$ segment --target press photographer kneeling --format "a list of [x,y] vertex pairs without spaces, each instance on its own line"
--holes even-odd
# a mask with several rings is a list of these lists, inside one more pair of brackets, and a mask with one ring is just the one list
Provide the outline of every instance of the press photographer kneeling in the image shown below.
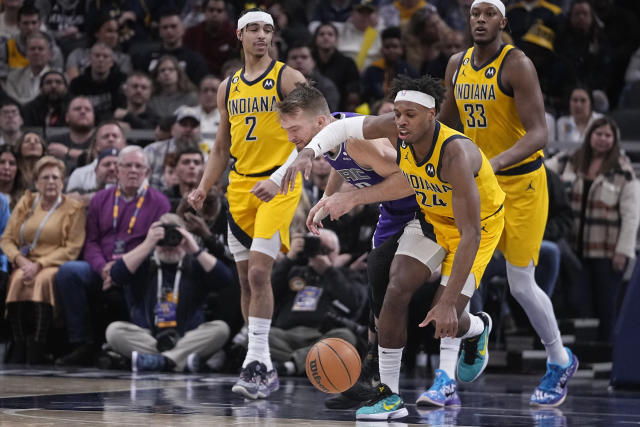
[[204,303],[208,292],[232,283],[232,272],[228,267],[198,246],[193,237],[185,228],[182,219],[174,214],[167,213],[151,225],[145,240],[139,245],[115,262],[111,270],[112,280],[123,287],[132,322],[112,322],[106,330],[106,340],[114,351],[126,357],[131,357],[133,371],[182,371],[187,368],[192,371],[197,370],[199,360],[204,360],[223,347],[229,336],[229,326],[221,320],[204,322]]

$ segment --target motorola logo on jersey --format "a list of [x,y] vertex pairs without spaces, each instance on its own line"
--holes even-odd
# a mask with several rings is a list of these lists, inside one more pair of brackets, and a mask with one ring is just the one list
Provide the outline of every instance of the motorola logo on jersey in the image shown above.
[[407,147],[406,142],[403,140],[402,139],[401,146],[403,149]]
[[489,67],[485,72],[485,77],[487,78],[491,78],[495,75],[496,71],[497,70],[493,67]]
[[274,80],[269,78],[264,80],[262,85],[264,89],[271,89],[274,87],[275,83],[275,81]]
[[463,65],[467,65],[469,61],[469,58],[465,58],[463,62]]
[[236,76],[230,81],[234,84],[237,83],[239,79],[238,76]]
[[426,172],[429,177],[434,177],[435,175],[435,169],[433,165],[433,164],[430,163],[426,165]]

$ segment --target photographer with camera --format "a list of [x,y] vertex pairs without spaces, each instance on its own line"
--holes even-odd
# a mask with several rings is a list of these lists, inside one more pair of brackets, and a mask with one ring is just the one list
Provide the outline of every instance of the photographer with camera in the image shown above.
[[132,322],[117,321],[110,324],[106,332],[107,342],[116,352],[131,359],[133,371],[181,371],[186,368],[192,372],[197,371],[199,360],[204,360],[223,347],[229,336],[229,327],[223,320],[204,322],[204,302],[209,291],[231,284],[233,279],[231,270],[197,245],[193,236],[187,231],[181,218],[174,214],[167,213],[151,226],[144,241],[115,262],[111,270],[112,279],[123,287]]
[[276,263],[272,275],[272,282],[276,304],[269,340],[271,354],[282,374],[299,375],[305,373],[305,360],[309,349],[313,343],[322,338],[335,337],[344,339],[356,346],[358,335],[366,334],[366,329],[353,321],[362,311],[366,298],[367,289],[362,275],[342,265],[339,240],[336,234],[331,230],[321,229],[319,237],[310,235],[304,236],[300,235],[292,237],[291,248],[285,257]]

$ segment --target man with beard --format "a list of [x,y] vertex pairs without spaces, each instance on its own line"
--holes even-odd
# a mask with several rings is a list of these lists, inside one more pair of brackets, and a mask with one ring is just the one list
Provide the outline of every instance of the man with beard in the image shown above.
[[59,365],[79,365],[91,363],[97,349],[97,337],[101,336],[103,331],[101,324],[105,319],[101,318],[96,306],[90,301],[103,303],[106,299],[105,292],[113,287],[112,294],[116,296],[116,301],[108,313],[102,315],[113,320],[120,320],[127,315],[120,314],[124,309],[120,287],[114,287],[109,272],[115,261],[136,247],[146,238],[149,227],[171,208],[164,194],[149,187],[146,181],[149,171],[147,160],[141,147],[129,146],[120,151],[118,159],[118,182],[116,186],[99,191],[94,196],[88,208],[86,229],[87,235],[82,260],[68,262],[62,265],[56,275],[55,285],[63,310],[69,341],[73,347],[72,351],[55,362]]
[[176,154],[176,158],[175,173],[179,182],[164,192],[169,199],[171,206],[171,212],[175,212],[181,200],[187,197],[190,191],[197,187],[204,169],[204,158],[203,154],[198,147],[192,146],[187,146],[179,149]]
[[112,279],[121,285],[127,295],[128,310],[131,314],[131,322],[118,321],[110,324],[106,331],[106,340],[115,351],[131,359],[132,371],[181,371],[186,368],[193,373],[198,370],[198,360],[205,359],[223,347],[230,334],[229,326],[222,320],[204,322],[204,304],[208,292],[222,288],[233,282],[233,275],[231,269],[198,246],[193,236],[187,231],[181,218],[174,214],[163,214],[159,221],[152,224],[145,240],[115,263],[111,271]]
[[166,155],[175,152],[184,147],[193,146],[198,147],[201,139],[200,130],[200,116],[194,108],[186,106],[182,106],[175,111],[176,120],[172,127],[172,138],[170,139],[155,142],[145,147],[144,151],[148,158],[151,171],[149,181],[151,186],[157,189],[163,190],[164,184],[162,179],[163,175],[164,165]]
[[23,114],[25,126],[42,128],[51,127],[59,127],[66,126],[65,113],[68,100],[67,82],[64,74],[58,71],[53,70],[44,73],[40,81],[40,94],[34,99],[25,105],[23,109]]
[[225,61],[231,58],[238,56],[238,41],[235,33],[235,29],[228,17],[225,0],[209,0],[204,2],[204,12],[205,20],[187,30],[184,37],[184,45],[198,52],[203,56],[207,63],[211,72],[217,76],[221,76],[221,68]]
[[90,100],[84,96],[77,96],[71,100],[65,118],[69,128],[69,132],[52,138],[48,142],[48,149],[49,153],[65,162],[68,171],[75,169],[75,167],[84,165],[94,128],[95,119],[93,107]]

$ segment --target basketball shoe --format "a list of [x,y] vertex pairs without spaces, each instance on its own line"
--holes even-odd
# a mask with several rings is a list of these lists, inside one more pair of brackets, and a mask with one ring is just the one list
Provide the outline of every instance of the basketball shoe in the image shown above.
[[533,405],[545,407],[553,407],[561,405],[567,396],[567,384],[570,378],[574,375],[578,368],[579,362],[576,356],[571,352],[569,348],[565,347],[570,360],[569,364],[565,367],[555,364],[547,363],[547,371],[538,387],[534,391],[529,401]]
[[457,392],[457,384],[455,380],[450,378],[444,370],[438,369],[435,372],[435,379],[433,385],[426,391],[420,395],[416,402],[417,405],[449,406],[456,406],[461,404],[461,401]]
[[161,354],[140,353],[140,352],[133,350],[131,357],[131,366],[132,372],[153,371],[157,372],[166,370],[167,366],[167,360],[165,356]]
[[376,396],[377,387],[380,383],[380,379],[378,365],[378,351],[377,344],[370,344],[365,358],[360,376],[354,385],[349,389],[337,395],[325,399],[325,407],[332,409],[350,409],[356,407],[362,403],[370,400]]
[[492,321],[490,316],[484,312],[476,313],[482,320],[485,326],[483,331],[480,335],[462,340],[462,350],[458,361],[456,374],[459,380],[465,382],[472,382],[480,376],[486,367],[489,359],[488,345],[489,337],[492,327]]
[[377,395],[363,406],[356,411],[356,419],[361,420],[382,420],[402,418],[408,416],[408,411],[404,405],[402,398],[398,394],[391,391],[388,386],[382,383],[377,387]]
[[275,368],[267,372],[265,367],[265,373],[263,374],[258,386],[258,397],[263,399],[268,397],[272,393],[279,389],[279,378],[277,372]]
[[258,361],[252,361],[245,367],[241,369],[239,378],[232,388],[232,392],[240,394],[250,399],[256,400],[259,396],[259,390],[263,377],[266,373],[266,366],[262,363]]

